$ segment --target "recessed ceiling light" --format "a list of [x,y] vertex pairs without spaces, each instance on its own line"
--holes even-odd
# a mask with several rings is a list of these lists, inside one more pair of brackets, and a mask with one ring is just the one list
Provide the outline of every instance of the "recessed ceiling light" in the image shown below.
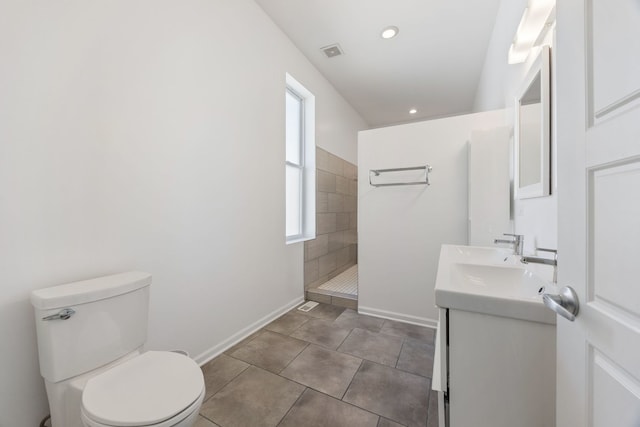
[[413,108],[414,109],[410,109],[409,112],[411,114],[415,114],[417,113],[417,109]]
[[398,27],[392,26],[388,26],[390,27],[387,27],[382,30],[381,37],[385,39],[390,39],[394,37],[398,34],[399,30]]

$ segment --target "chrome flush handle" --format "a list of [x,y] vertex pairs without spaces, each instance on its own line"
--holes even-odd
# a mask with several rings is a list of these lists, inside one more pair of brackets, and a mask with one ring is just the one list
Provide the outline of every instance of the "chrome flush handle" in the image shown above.
[[58,320],[66,320],[76,313],[72,308],[64,308],[60,312],[42,318],[43,321]]

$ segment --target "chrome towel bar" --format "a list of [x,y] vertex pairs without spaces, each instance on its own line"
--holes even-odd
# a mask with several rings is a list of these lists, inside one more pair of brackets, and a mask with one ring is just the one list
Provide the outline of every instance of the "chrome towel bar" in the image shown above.
[[[407,167],[401,168],[379,169],[369,171],[369,184],[374,187],[398,186],[413,185],[430,185],[429,174],[432,170],[432,168],[429,164],[424,166]],[[374,183],[372,179],[374,177],[379,176],[384,173],[410,171],[414,170],[425,170],[425,176],[424,181],[397,182],[387,183]]]

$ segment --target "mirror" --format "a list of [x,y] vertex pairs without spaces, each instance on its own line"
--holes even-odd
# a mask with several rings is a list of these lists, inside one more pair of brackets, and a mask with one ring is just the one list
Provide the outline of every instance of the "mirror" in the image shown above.
[[550,110],[550,80],[549,47],[543,45],[539,56],[533,64],[516,101],[516,174],[517,189],[516,196],[520,199],[547,196],[551,194],[550,166],[550,150],[551,140],[550,123],[551,119]]

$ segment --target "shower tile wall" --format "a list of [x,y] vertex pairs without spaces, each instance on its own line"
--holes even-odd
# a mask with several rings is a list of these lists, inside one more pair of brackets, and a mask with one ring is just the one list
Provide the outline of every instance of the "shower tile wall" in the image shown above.
[[304,249],[305,262],[304,271],[305,290],[311,288],[316,287],[331,279],[357,262],[357,166],[350,163],[320,148],[316,148],[316,186],[316,239],[305,242]]

